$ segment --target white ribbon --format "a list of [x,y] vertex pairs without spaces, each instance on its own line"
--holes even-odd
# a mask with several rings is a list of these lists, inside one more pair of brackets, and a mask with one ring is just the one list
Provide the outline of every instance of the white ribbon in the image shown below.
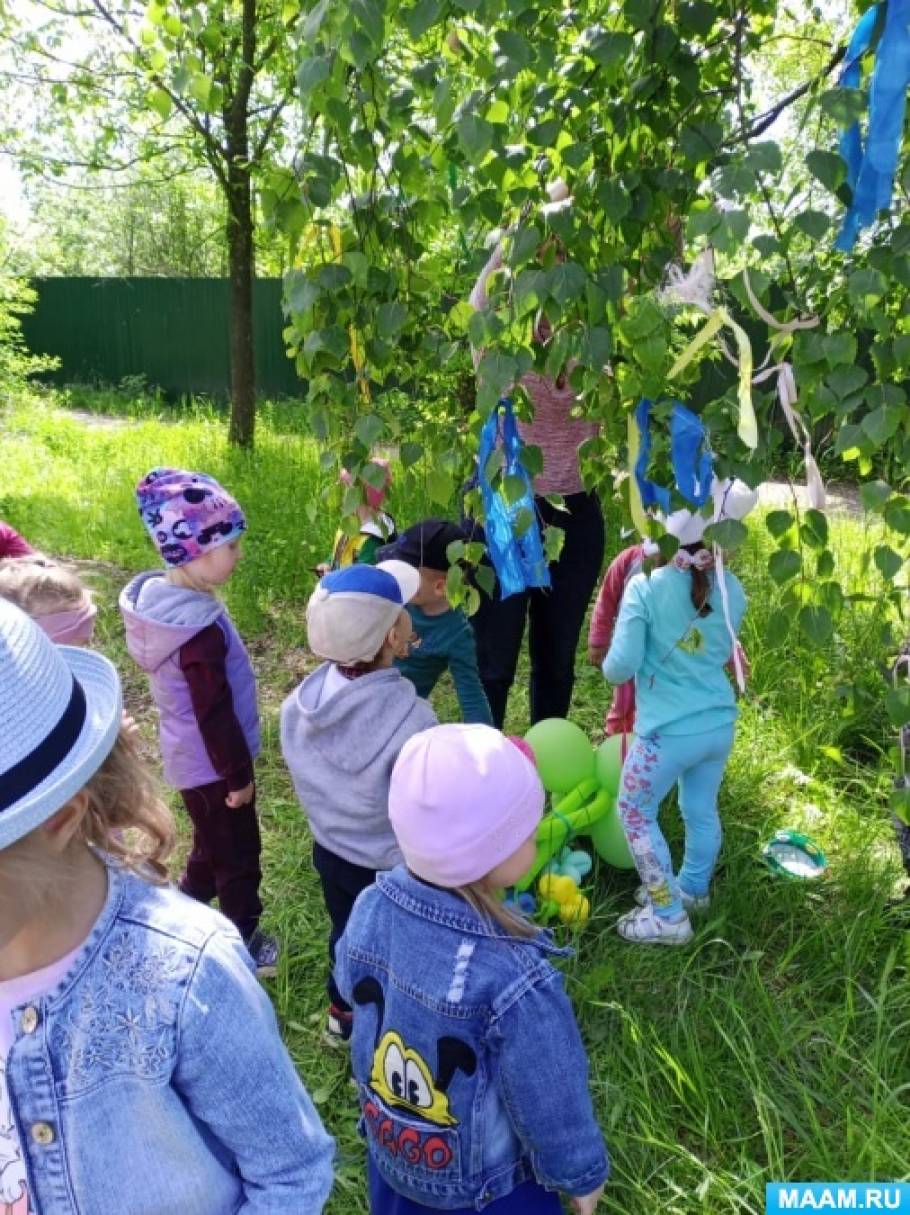
[[725,622],[732,644],[732,655],[736,680],[740,693],[745,693],[746,685],[741,650],[736,632],[733,626],[730,611],[728,592],[726,584],[723,556],[723,552],[720,546],[716,543],[712,546],[718,585],[720,591]]
[[795,406],[798,398],[793,368],[787,361],[764,369],[754,378],[753,383],[757,385],[776,373],[779,402],[794,440],[803,450],[808,500],[811,507],[818,510],[824,510],[826,505],[826,493],[823,481],[812,451],[811,436]]
[[[800,414],[795,408],[798,398],[795,378],[791,364],[785,361],[767,367],[772,355],[770,348],[765,363],[751,382],[757,385],[777,373],[778,398],[787,423],[795,442],[803,449],[807,491],[810,506],[818,510],[825,510],[826,495],[823,481],[812,451],[811,436]],[[795,318],[786,322],[780,322],[763,307],[753,290],[747,269],[743,269],[743,282],[749,302],[761,320],[777,333],[787,336],[798,330],[814,329],[819,323],[818,316]]]

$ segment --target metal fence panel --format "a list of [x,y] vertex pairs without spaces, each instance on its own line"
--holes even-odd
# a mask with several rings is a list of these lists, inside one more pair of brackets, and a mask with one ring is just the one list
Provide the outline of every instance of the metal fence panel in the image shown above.
[[[31,352],[58,356],[61,367],[46,377],[56,383],[101,383],[117,385],[127,377],[140,376],[169,395],[204,394],[223,399],[230,392],[229,326],[229,283],[228,279],[58,277],[33,280],[38,297],[34,312],[23,318],[23,334]],[[254,282],[254,336],[257,388],[260,397],[301,396],[305,387],[286,354],[282,334],[285,323],[281,308],[281,279],[261,279]]]

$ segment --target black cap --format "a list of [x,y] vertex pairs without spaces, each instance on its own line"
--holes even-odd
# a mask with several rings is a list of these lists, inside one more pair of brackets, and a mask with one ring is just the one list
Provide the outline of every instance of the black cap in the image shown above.
[[394,542],[381,548],[376,555],[377,561],[398,560],[403,561],[415,567],[423,567],[446,572],[452,564],[447,555],[448,546],[456,541],[468,542],[471,537],[467,530],[458,524],[442,519],[432,518],[421,521],[402,532]]

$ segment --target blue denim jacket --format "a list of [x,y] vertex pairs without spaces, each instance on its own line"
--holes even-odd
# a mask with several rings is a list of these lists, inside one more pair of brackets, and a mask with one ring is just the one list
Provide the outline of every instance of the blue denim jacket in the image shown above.
[[168,888],[156,887],[109,865],[109,890],[103,911],[65,979],[35,1005],[15,1010],[16,1035],[7,1059],[7,1083],[36,1212],[49,1215],[318,1215],[331,1189],[333,1147],[281,1041],[270,1002],[251,972],[250,960],[235,929],[218,914]]
[[361,1123],[374,1163],[395,1191],[434,1208],[483,1207],[530,1178],[573,1196],[589,1193],[607,1179],[608,1157],[589,1096],[587,1059],[561,977],[548,958],[562,953],[544,933],[534,940],[519,940],[484,920],[459,895],[424,884],[400,867],[383,874],[359,897],[337,950],[335,976],[342,994],[354,1007],[352,1066],[364,1113]]

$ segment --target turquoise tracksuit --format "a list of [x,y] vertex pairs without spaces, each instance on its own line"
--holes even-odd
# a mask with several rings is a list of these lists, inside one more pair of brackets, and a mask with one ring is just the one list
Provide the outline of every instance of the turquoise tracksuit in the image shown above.
[[440,677],[447,668],[451,672],[464,723],[493,724],[490,708],[479,674],[474,631],[461,609],[451,609],[437,615],[428,615],[420,607],[408,606],[414,630],[421,642],[408,658],[395,662],[401,673],[413,683],[420,697],[428,698]]
[[[681,913],[680,887],[691,896],[706,895],[722,839],[716,799],[733,740],[737,711],[734,691],[724,668],[731,656],[732,646],[716,582],[709,596],[710,614],[700,618],[691,601],[692,575],[669,564],[649,576],[637,575],[626,588],[610,648],[602,667],[608,681],[618,685],[634,677],[636,689],[636,741],[625,760],[618,806],[631,851],[658,914],[671,918]],[[677,782],[686,838],[685,855],[678,879],[674,876],[669,850],[657,821],[660,802]],[[746,606],[746,597],[739,579],[728,572],[726,578],[732,626],[738,631]]]

